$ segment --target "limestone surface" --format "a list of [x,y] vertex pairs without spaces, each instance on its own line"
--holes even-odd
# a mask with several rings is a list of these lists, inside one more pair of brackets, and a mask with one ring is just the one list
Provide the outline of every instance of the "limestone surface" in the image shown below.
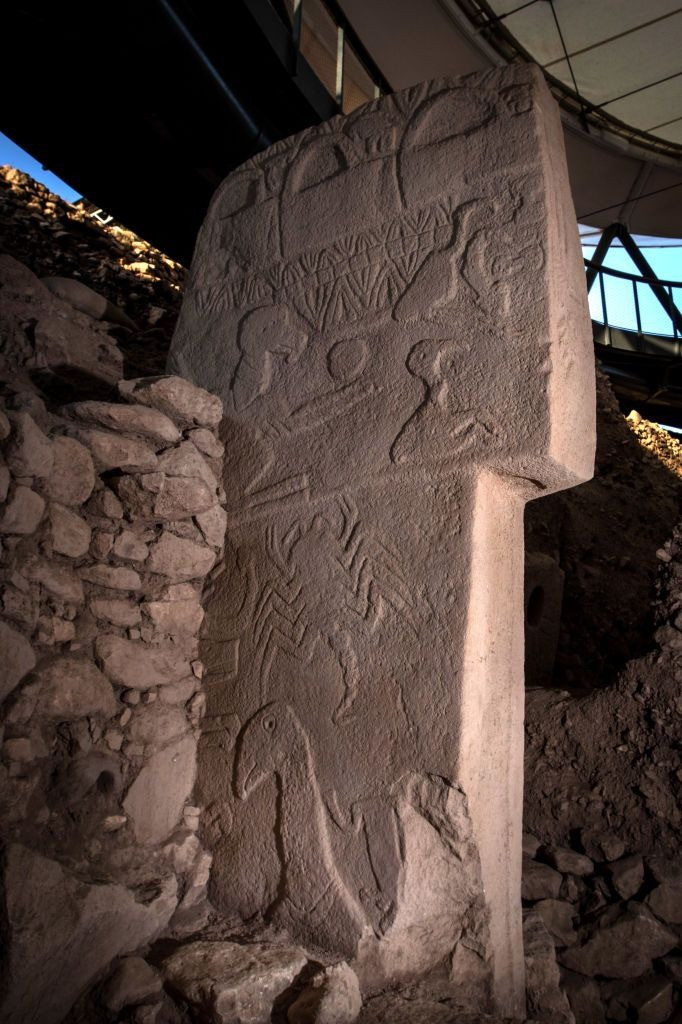
[[[523,974],[520,906],[523,679],[523,504],[591,477],[594,453],[594,379],[591,331],[558,115],[538,70],[525,64],[466,78],[426,83],[376,101],[272,147],[231,174],[217,192],[201,232],[170,358],[170,369],[218,392],[224,403],[226,554],[208,603],[205,661],[212,676],[200,768],[200,787],[215,816],[211,897],[220,910],[249,919],[260,915],[302,941],[352,961],[366,991],[400,981],[450,958],[458,945],[474,954],[492,983],[498,1011],[523,1015]],[[151,551],[150,568],[182,581],[178,547],[195,541],[166,534]],[[163,408],[158,383],[122,388],[130,399]],[[469,982],[454,977],[451,991],[471,1001]]]
[[213,942],[199,941],[183,946],[163,962],[162,971],[172,991],[176,991],[197,1010],[210,1014],[210,1019],[218,1024],[232,1024],[236,1020],[242,1024],[269,1024],[272,1018],[273,1003],[291,984],[307,963],[307,957],[301,948],[260,944],[242,946],[227,942]]

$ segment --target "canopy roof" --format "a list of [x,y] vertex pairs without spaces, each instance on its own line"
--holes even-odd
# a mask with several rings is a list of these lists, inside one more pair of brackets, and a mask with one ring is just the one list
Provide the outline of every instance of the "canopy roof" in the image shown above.
[[676,0],[558,0],[432,0],[341,0],[341,5],[359,37],[394,89],[402,88],[435,76],[464,74],[514,60],[532,60],[541,65],[562,108],[569,171],[578,220],[601,228],[617,220],[626,224],[632,233],[680,238],[682,232],[682,5]]

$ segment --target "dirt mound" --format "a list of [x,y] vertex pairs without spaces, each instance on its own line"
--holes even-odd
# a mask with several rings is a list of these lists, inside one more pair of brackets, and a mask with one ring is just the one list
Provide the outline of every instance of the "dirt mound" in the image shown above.
[[627,665],[614,686],[577,699],[564,691],[529,690],[526,705],[526,760],[525,827],[546,843],[568,844],[580,828],[612,832],[624,843],[626,850],[674,857],[682,844],[682,771],[679,754],[682,741],[682,524],[659,552],[658,600],[654,609],[656,621],[655,650]]
[[613,682],[628,660],[645,654],[653,648],[656,554],[679,520],[682,491],[682,446],[663,429],[644,420],[625,422],[607,378],[597,369],[597,453],[594,479],[576,488],[529,503],[526,507],[526,550],[552,556],[565,573],[564,597],[554,681],[555,686],[585,693]]

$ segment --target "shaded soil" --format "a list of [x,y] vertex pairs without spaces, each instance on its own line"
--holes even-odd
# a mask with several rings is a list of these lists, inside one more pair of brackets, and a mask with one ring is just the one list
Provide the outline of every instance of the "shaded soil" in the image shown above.
[[661,428],[643,421],[629,423],[622,415],[606,377],[597,370],[597,448],[594,480],[577,487],[530,503],[526,507],[526,550],[551,555],[565,572],[564,600],[553,685],[581,693],[612,684],[629,659],[641,656],[653,648],[655,585],[658,563],[656,553],[670,535],[679,518],[682,493],[682,445]]

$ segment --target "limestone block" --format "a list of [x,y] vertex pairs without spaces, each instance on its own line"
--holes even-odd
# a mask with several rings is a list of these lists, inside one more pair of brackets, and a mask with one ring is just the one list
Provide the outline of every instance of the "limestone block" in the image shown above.
[[608,867],[608,872],[613,888],[622,899],[629,899],[635,895],[642,886],[644,879],[644,863],[641,855],[632,855],[610,863]]
[[81,581],[74,575],[73,570],[50,560],[34,555],[27,555],[21,563],[21,572],[30,582],[39,583],[50,594],[58,599],[78,605],[82,604],[84,600],[84,594]]
[[562,882],[561,874],[549,866],[533,860],[524,856],[522,864],[522,880],[521,893],[524,900],[534,901],[544,899],[556,899],[559,895]]
[[158,541],[152,546],[147,566],[150,571],[166,577],[173,582],[180,582],[203,577],[208,573],[215,561],[215,553],[205,546],[188,539],[181,538],[165,530]]
[[288,1010],[287,1017],[289,1024],[352,1024],[357,1018],[362,1007],[362,999],[358,979],[348,964],[343,962],[326,969],[314,977],[311,984],[305,989]]
[[117,520],[121,519],[123,515],[123,508],[121,503],[115,494],[109,488],[104,487],[93,496],[88,504],[87,510],[90,514],[95,516]]
[[200,513],[195,517],[198,524],[207,543],[218,548],[222,547],[224,542],[227,523],[227,517],[225,511],[221,507],[216,505],[208,511]]
[[129,401],[135,401],[162,411],[179,423],[186,425],[197,425],[205,427],[215,427],[220,423],[222,416],[222,404],[215,395],[194,385],[188,380],[175,376],[162,376],[120,381],[118,387],[120,394]]
[[95,644],[96,655],[105,673],[115,682],[130,689],[145,690],[157,686],[178,682],[192,673],[189,661],[180,648],[169,645],[158,645],[152,646],[138,641],[128,640],[112,634],[104,634],[97,637]]
[[601,999],[599,985],[594,980],[562,968],[561,973],[561,986],[566,994],[577,1024],[605,1024],[605,1009]]
[[534,910],[525,912],[523,927],[524,949],[524,959],[526,970],[526,1005],[528,1014],[533,1018],[542,1021],[560,1022],[560,1024],[576,1024],[565,993],[561,990],[559,969],[555,955],[554,943],[540,916]]
[[[200,770],[201,794],[212,807],[221,843],[214,849],[211,897],[219,910],[249,918],[260,914],[286,926],[296,940],[351,960],[364,985],[387,984],[442,963],[461,941],[493,973],[497,1009],[522,1016],[523,976],[520,906],[523,728],[523,506],[526,501],[590,478],[594,454],[593,353],[582,262],[566,173],[559,116],[538,69],[523,64],[468,78],[422,83],[272,146],[229,176],[217,192],[197,242],[191,277],[170,351],[169,368],[218,393],[224,405],[226,553],[207,603],[210,688]],[[132,400],[144,401],[134,384],[125,383]]]
[[153,755],[146,763],[129,789],[123,802],[123,808],[132,821],[137,842],[146,845],[158,844],[168,837],[180,819],[183,805],[193,789],[196,772],[196,741],[193,737],[187,736],[170,744]]
[[222,458],[224,454],[224,446],[215,436],[211,431],[205,428],[198,428],[188,433],[188,438],[195,446],[200,451],[211,458],[218,459]]
[[192,441],[187,440],[175,448],[170,449],[162,453],[159,457],[159,468],[169,476],[200,478],[214,493],[217,486],[217,481],[213,472]]
[[135,570],[124,567],[114,567],[100,563],[80,569],[80,577],[87,582],[111,589],[123,591],[136,591],[141,589],[142,583],[139,573]]
[[49,509],[50,533],[53,551],[70,557],[77,558],[85,554],[89,548],[91,537],[91,528],[83,518],[64,506],[56,502],[52,502]]
[[203,480],[196,478],[166,477],[164,484],[154,503],[154,517],[167,520],[182,519],[200,513],[206,513],[216,502],[215,490],[210,489]]
[[547,930],[557,946],[570,946],[576,944],[577,936],[573,926],[573,920],[576,914],[576,908],[570,903],[562,900],[548,899],[543,899],[534,904],[533,909],[541,918]]
[[162,963],[162,971],[171,990],[177,992],[194,1008],[210,1015],[210,1019],[218,1024],[232,1024],[235,1020],[245,1024],[270,1024],[275,999],[289,988],[296,977],[308,962],[302,948],[259,944],[243,946],[228,942],[204,942],[198,941],[182,946]]
[[90,453],[86,447],[73,438],[59,436],[52,441],[53,466],[52,471],[45,482],[45,491],[50,498],[65,505],[76,506],[83,504],[89,497],[92,492],[95,481],[94,465]]
[[682,883],[664,882],[656,887],[649,895],[646,902],[656,916],[667,923],[678,925],[682,924]]
[[44,499],[37,493],[29,487],[19,485],[15,489],[0,519],[0,534],[10,534],[29,535],[35,532],[42,518],[45,507]]
[[67,655],[63,655],[42,664],[35,675],[41,686],[40,697],[40,708],[42,715],[59,720],[70,720],[100,714],[107,718],[113,717],[118,707],[111,684],[90,660],[82,657]]
[[52,471],[54,458],[52,446],[49,440],[27,412],[10,413],[10,419],[12,426],[12,435],[5,448],[5,457],[10,470],[15,477],[48,477]]
[[120,435],[112,432],[83,427],[68,428],[92,453],[96,467],[100,470],[123,469],[123,470],[144,472],[156,470],[157,458],[154,449],[145,441]]
[[139,605],[131,601],[124,599],[93,598],[90,602],[90,609],[96,618],[103,619],[115,625],[126,627],[134,626],[141,621],[141,611]]
[[163,986],[161,975],[142,958],[130,956],[121,960],[105,983],[100,993],[100,1001],[111,1013],[119,1013],[124,1007],[137,1005],[160,997]]
[[137,707],[128,726],[128,734],[130,741],[154,748],[165,746],[168,742],[181,736],[189,730],[189,724],[183,711],[155,703],[151,705]]
[[199,601],[198,597],[195,593],[192,597],[178,600],[163,600],[146,602],[143,606],[158,631],[162,633],[185,635],[197,635],[204,617],[204,612]]
[[12,845],[7,850],[4,883],[5,910],[9,931],[5,952],[6,982],[0,1007],[0,1016],[5,1024],[55,1024],[63,1019],[77,999],[114,958],[145,945],[164,928],[176,905],[175,878],[162,880],[157,894],[148,903],[136,902],[134,894],[118,884],[90,885],[75,877],[59,864],[18,845]]
[[148,554],[148,547],[136,534],[129,530],[124,530],[116,539],[113,545],[113,554],[122,559],[141,562],[145,560]]
[[552,846],[543,846],[541,850],[541,856],[554,868],[561,873],[579,876],[588,876],[594,874],[594,865],[590,858],[568,848]]
[[137,330],[135,323],[124,312],[101,295],[77,279],[52,276],[41,279],[42,283],[55,295],[74,308],[97,320],[104,320],[121,325],[131,330]]
[[620,859],[625,851],[625,846],[622,840],[612,833],[589,829],[582,829],[580,835],[581,843],[585,852],[594,862],[610,862]]
[[6,500],[9,488],[11,478],[9,469],[0,455],[0,502],[4,502]]
[[161,445],[174,444],[180,439],[180,431],[169,418],[157,410],[141,405],[118,404],[95,401],[85,401],[65,406],[62,411],[65,415],[86,423],[96,424],[112,431],[142,436]]

